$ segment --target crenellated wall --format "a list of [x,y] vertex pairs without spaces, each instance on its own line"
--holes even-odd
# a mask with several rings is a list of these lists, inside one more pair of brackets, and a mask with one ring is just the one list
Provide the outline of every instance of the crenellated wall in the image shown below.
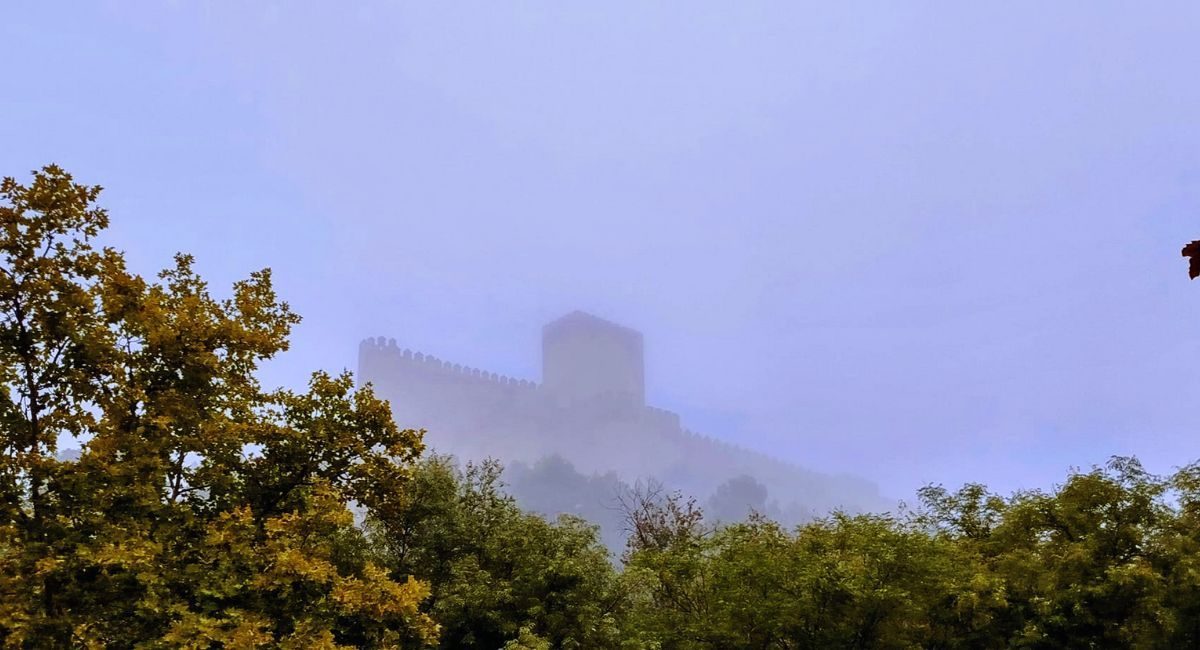
[[[532,462],[551,454],[561,455],[583,472],[616,472],[627,480],[653,476],[698,495],[710,494],[721,481],[746,473],[765,483],[770,493],[782,501],[789,495],[803,495],[807,505],[820,509],[847,505],[837,501],[845,492],[876,493],[870,484],[856,479],[825,476],[736,445],[683,428],[679,414],[632,400],[620,381],[609,391],[603,382],[563,399],[563,392],[529,380],[501,375],[399,347],[394,339],[380,337],[363,340],[359,348],[359,380],[373,384],[379,396],[388,400],[400,426],[426,429],[426,443],[434,449],[464,458],[496,457],[504,461]],[[586,376],[587,366],[555,368],[559,374]],[[640,372],[620,370],[640,382]],[[620,333],[638,344],[640,355],[640,339]],[[637,370],[633,360],[626,367]],[[582,353],[574,358],[589,359]]]
[[364,339],[360,344],[359,355],[360,369],[365,362],[368,368],[381,370],[440,373],[449,376],[461,377],[466,380],[476,380],[493,383],[499,386],[531,389],[538,389],[538,383],[488,372],[480,369],[444,361],[433,356],[398,347],[395,340],[382,337]]

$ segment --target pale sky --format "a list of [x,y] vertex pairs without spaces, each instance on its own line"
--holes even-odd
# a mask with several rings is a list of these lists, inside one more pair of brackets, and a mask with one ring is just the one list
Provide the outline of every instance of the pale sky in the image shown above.
[[263,371],[268,383],[301,384],[309,370],[353,368],[359,339],[377,334],[452,361],[537,380],[540,324],[577,307],[645,332],[650,402],[678,411],[691,428],[821,470],[864,475],[901,499],[926,482],[982,481],[1003,490],[1046,485],[1113,454],[1137,454],[1156,472],[1200,458],[1200,283],[1189,283],[1179,247],[1200,235],[1200,8],[1195,2],[727,3],[92,2],[12,1],[0,8],[0,54],[6,65],[0,101],[0,174],[28,179],[29,170],[55,161],[84,182],[102,184],[115,227],[108,239],[149,275],[180,249],[197,254],[200,269],[220,288],[262,266],[273,267],[281,292],[305,318],[290,353]]

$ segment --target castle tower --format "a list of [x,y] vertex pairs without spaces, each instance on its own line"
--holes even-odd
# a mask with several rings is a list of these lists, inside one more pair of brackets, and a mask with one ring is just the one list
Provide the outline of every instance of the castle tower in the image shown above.
[[638,407],[645,406],[643,338],[641,333],[580,311],[575,311],[543,326],[543,385],[560,403],[575,405],[603,401]]

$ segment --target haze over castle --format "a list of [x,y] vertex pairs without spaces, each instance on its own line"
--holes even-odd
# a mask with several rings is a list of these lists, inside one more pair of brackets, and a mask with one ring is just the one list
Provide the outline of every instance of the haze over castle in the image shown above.
[[859,478],[824,475],[684,429],[678,414],[646,404],[642,333],[577,310],[542,327],[542,383],[499,375],[398,347],[394,339],[368,338],[360,344],[358,377],[373,384],[379,396],[388,400],[400,426],[427,430],[426,442],[432,449],[464,459],[496,458],[506,463],[530,463],[558,454],[584,473],[615,473],[626,482],[651,477],[699,498],[707,497],[723,482],[742,475],[752,476],[767,488],[769,499],[795,515],[826,511],[838,507],[854,510],[890,508],[873,484]]

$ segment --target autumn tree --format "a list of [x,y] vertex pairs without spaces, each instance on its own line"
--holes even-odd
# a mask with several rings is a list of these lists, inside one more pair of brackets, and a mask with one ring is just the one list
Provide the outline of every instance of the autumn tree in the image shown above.
[[[56,165],[35,172],[28,186],[6,177],[0,185],[0,382],[5,387],[0,417],[0,639],[5,647],[367,647],[420,645],[433,641],[437,626],[418,610],[429,585],[384,570],[366,558],[364,540],[346,505],[352,502],[382,514],[398,507],[411,461],[421,452],[420,432],[397,429],[386,406],[367,390],[354,390],[350,377],[314,373],[307,392],[265,391],[254,377],[258,364],[287,349],[288,334],[299,319],[277,298],[267,269],[235,284],[229,298],[215,299],[185,254],[153,281],[129,272],[120,252],[94,243],[108,225],[108,214],[96,205],[101,189],[80,184]],[[64,441],[82,450],[76,461],[60,461],[55,454]]]

